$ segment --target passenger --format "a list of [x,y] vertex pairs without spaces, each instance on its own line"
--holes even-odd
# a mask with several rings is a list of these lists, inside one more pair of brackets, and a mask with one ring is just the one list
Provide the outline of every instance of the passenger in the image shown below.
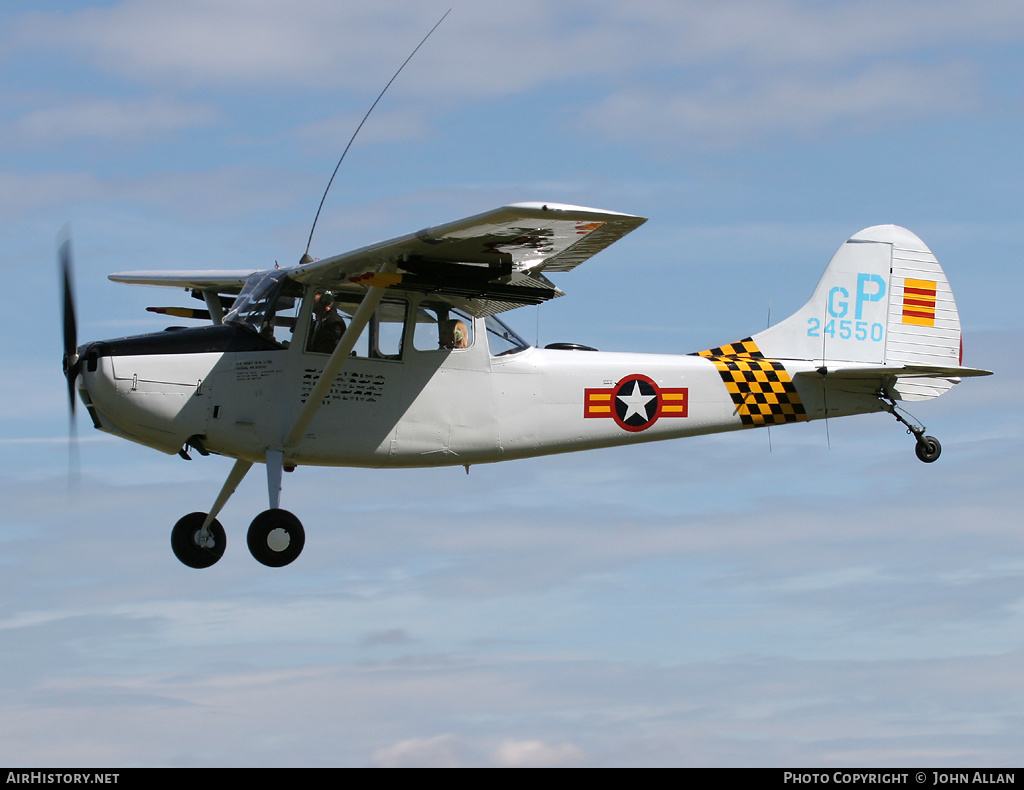
[[464,349],[469,347],[469,336],[467,327],[463,321],[456,319],[450,319],[439,322],[439,347],[445,349]]

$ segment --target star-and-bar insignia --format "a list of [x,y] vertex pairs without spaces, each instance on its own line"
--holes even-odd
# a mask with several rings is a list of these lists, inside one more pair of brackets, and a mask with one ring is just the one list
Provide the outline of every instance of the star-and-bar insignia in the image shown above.
[[586,388],[584,399],[584,418],[611,418],[623,429],[632,432],[643,431],[650,427],[661,417],[686,417],[688,409],[688,388],[661,388],[649,377],[639,374],[632,374],[623,378],[611,388]]

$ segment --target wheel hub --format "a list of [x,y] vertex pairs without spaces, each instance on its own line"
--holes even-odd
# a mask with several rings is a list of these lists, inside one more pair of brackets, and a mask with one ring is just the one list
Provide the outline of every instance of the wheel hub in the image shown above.
[[286,550],[289,546],[291,542],[291,537],[289,533],[286,529],[280,527],[271,530],[267,536],[267,546],[271,551],[280,552]]

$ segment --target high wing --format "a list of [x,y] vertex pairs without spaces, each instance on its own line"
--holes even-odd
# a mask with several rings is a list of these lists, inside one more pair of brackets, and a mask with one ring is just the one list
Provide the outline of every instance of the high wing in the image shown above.
[[212,319],[215,324],[221,323],[225,311],[231,308],[235,295],[239,294],[250,276],[260,271],[256,269],[241,270],[146,271],[125,272],[108,275],[108,279],[121,283],[182,288],[191,291],[193,297],[205,301],[208,310],[198,310],[190,308],[162,307],[150,307],[146,309],[151,312],[192,319]]
[[[426,228],[421,231],[285,270],[292,280],[333,290],[363,292],[368,285],[435,295],[475,316],[488,316],[526,304],[537,304],[563,294],[544,273],[569,271],[645,222],[645,217],[563,204],[534,202],[513,204],[467,218]],[[191,290],[193,295],[215,305],[211,310],[216,313],[220,295],[236,296],[256,269],[245,270],[159,271],[134,271],[108,275],[112,281],[131,284],[176,287]],[[379,273],[386,262],[395,264],[395,271],[385,274]]]
[[[438,295],[476,316],[487,316],[526,304],[536,304],[563,294],[543,273],[568,271],[646,222],[646,218],[604,210],[552,203],[518,203],[424,230],[301,266],[289,273],[298,281],[338,290],[371,285]],[[389,274],[376,274],[387,261],[396,262],[397,270]]]
[[117,273],[107,276],[110,280],[121,283],[173,287],[201,291],[208,290],[226,294],[235,294],[239,293],[249,276],[261,270],[255,269],[240,270],[142,271]]

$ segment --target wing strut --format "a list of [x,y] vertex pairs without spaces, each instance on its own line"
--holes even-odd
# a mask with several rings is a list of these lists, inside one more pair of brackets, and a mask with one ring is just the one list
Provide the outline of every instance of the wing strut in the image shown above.
[[211,318],[214,325],[221,325],[224,314],[224,310],[222,301],[216,289],[207,288],[202,290],[202,295],[210,313]]
[[[370,286],[359,307],[349,323],[337,346],[327,362],[317,382],[286,436],[283,446],[286,455],[299,443],[313,417],[318,410],[345,362],[349,357],[359,337],[386,293],[387,287]],[[393,272],[398,267],[394,259],[385,262],[378,271],[379,275]]]

